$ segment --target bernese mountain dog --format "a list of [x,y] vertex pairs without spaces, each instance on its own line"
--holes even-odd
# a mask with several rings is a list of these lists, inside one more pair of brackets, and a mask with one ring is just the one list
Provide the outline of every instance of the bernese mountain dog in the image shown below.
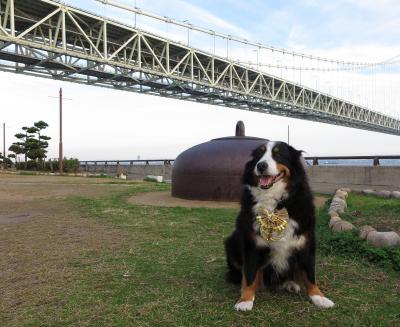
[[[241,285],[241,295],[234,307],[240,311],[252,310],[255,297],[256,290],[265,287],[278,287],[294,293],[299,293],[303,285],[312,303],[319,307],[326,308],[333,307],[334,303],[322,294],[316,283],[315,276],[315,209],[311,192],[305,170],[305,162],[300,151],[283,142],[274,142],[270,141],[260,146],[252,152],[252,159],[245,166],[242,181],[244,185],[241,203],[241,209],[236,221],[236,229],[225,241],[225,250],[227,259],[228,271],[226,275],[228,281]],[[287,226],[279,239],[269,241],[262,237],[259,224],[256,218],[260,209],[266,209],[272,212],[282,209],[287,209]]]

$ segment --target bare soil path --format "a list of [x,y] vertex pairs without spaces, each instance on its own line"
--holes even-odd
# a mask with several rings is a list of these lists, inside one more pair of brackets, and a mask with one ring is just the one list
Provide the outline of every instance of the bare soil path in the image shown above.
[[[168,207],[175,207],[198,208],[202,207],[209,208],[239,208],[239,203],[235,202],[213,201],[209,201],[189,200],[172,197],[170,192],[169,191],[165,192],[155,192],[139,193],[129,198],[128,202],[132,204],[146,205]],[[314,202],[317,208],[322,207],[325,203],[328,197],[321,196],[316,196]]]
[[67,290],[68,280],[75,279],[73,264],[84,264],[85,253],[92,251],[99,251],[105,247],[110,249],[119,247],[121,235],[111,229],[79,215],[63,199],[71,195],[82,195],[96,197],[112,193],[125,186],[105,184],[104,180],[82,178],[8,175],[0,174],[0,322],[11,318],[15,309],[22,310],[52,302],[59,302],[62,306],[63,296]]

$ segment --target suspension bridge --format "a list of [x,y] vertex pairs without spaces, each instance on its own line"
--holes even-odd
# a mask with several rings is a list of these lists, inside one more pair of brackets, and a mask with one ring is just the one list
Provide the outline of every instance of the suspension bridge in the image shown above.
[[[396,57],[380,62],[369,63],[334,60],[274,48],[233,36],[219,33],[145,12],[110,0],[95,0],[131,11],[135,16],[135,26],[104,17],[54,0],[0,0],[0,70],[84,84],[155,95],[215,105],[315,121],[396,135],[400,135],[400,120],[375,108],[370,108],[368,104],[377,106],[377,102],[371,101],[361,104],[353,98],[344,96],[351,84],[343,82],[338,96],[330,87],[326,90],[318,89],[318,76],[314,74],[316,85],[312,87],[304,80],[307,72],[350,72],[362,70],[364,75],[375,72],[398,62]],[[160,33],[152,33],[136,25],[136,15],[146,16],[155,20],[187,29],[187,44]],[[229,53],[231,43],[248,45],[257,56],[257,62],[232,57]],[[211,49],[203,50],[190,44],[190,31],[207,34],[213,41]],[[292,64],[280,59],[268,63],[258,59],[262,51],[269,51],[272,57],[277,55],[290,56]],[[216,52],[216,38],[226,40],[226,56]],[[370,91],[366,86],[365,92],[373,95],[377,93],[377,81],[375,77]],[[290,70],[294,75],[282,74]],[[318,65],[307,66],[310,62]]]

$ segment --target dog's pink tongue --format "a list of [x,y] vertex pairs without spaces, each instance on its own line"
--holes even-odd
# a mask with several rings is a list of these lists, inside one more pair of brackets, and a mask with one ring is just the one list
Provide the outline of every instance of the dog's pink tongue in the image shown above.
[[262,176],[260,179],[260,185],[264,187],[266,187],[270,185],[271,184],[273,180],[273,176]]

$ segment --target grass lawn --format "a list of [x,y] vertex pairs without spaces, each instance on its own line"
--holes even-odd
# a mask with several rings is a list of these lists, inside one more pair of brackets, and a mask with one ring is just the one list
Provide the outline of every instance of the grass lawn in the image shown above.
[[360,227],[364,225],[370,225],[379,231],[395,231],[400,233],[400,199],[383,199],[375,196],[350,193],[347,200],[348,206],[348,210],[342,217],[356,226]]
[[[11,314],[3,314],[3,318],[8,320],[6,326],[400,326],[400,274],[389,267],[378,267],[357,256],[343,255],[328,246],[321,246],[317,256],[317,275],[321,289],[337,305],[332,309],[319,309],[309,303],[305,295],[295,295],[283,292],[262,292],[257,295],[254,310],[246,313],[234,311],[233,306],[239,295],[239,288],[224,282],[225,264],[223,240],[233,230],[237,209],[206,209],[170,208],[133,205],[126,202],[126,197],[137,192],[168,189],[167,184],[143,183],[122,186],[119,191],[102,197],[84,196],[74,196],[66,200],[73,213],[94,223],[103,225],[118,235],[119,245],[111,248],[93,248],[72,259],[65,260],[64,265],[70,276],[62,281],[62,288],[49,288],[48,300],[38,305],[27,305]],[[326,219],[324,215],[318,228],[319,244],[324,244]],[[357,210],[365,211],[357,203]]]

